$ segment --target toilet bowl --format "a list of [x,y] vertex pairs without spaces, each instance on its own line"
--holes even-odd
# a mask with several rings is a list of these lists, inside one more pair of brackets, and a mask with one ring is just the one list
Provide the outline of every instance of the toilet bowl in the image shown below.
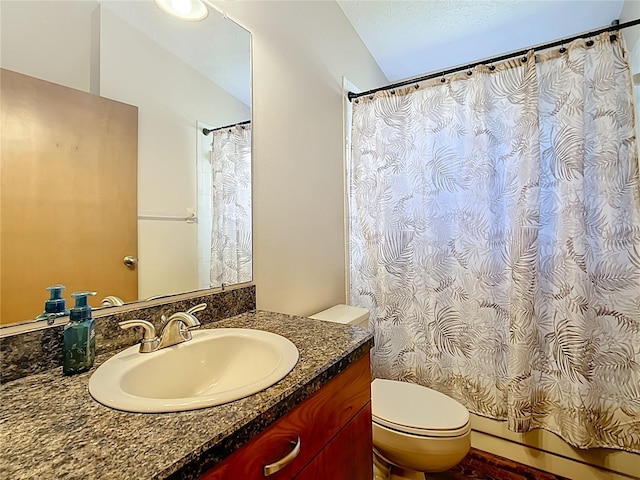
[[424,476],[415,476],[413,472],[439,472],[447,470],[459,463],[470,450],[470,430],[469,413],[465,407],[449,397],[434,390],[415,384],[390,380],[376,379],[372,382],[372,405],[373,439],[375,453],[387,462],[404,470],[402,474],[395,468],[395,478],[424,478]]
[[[400,381],[381,379],[374,379],[371,385],[371,396],[374,457],[374,472],[375,480],[405,480],[424,479],[424,473],[445,471],[458,464],[466,455],[470,448],[470,422],[468,410],[457,401],[435,390],[419,385]],[[337,305],[327,310],[317,313],[310,318],[364,327],[368,328],[369,313],[367,309],[344,305]]]

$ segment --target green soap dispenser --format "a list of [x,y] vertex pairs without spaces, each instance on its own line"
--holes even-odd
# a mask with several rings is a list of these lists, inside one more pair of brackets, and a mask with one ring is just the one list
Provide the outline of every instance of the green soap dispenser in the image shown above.
[[75,307],[70,309],[70,319],[64,330],[63,355],[63,375],[71,375],[87,371],[93,366],[95,355],[95,323],[92,317],[91,308],[88,304],[87,297],[97,294],[95,292],[76,292],[71,295],[75,300]]
[[66,309],[66,304],[65,300],[62,296],[62,292],[65,290],[65,286],[61,284],[57,284],[46,288],[50,293],[50,298],[45,303],[45,311],[36,317],[36,321],[46,320],[50,325],[55,319],[55,318],[69,314],[69,310]]

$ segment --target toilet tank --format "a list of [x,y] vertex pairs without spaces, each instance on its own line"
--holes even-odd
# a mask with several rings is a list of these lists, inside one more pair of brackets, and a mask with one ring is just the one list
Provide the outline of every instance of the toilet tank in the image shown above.
[[368,330],[369,310],[365,308],[341,304],[340,304],[310,316],[309,318],[334,322],[343,324],[359,326]]

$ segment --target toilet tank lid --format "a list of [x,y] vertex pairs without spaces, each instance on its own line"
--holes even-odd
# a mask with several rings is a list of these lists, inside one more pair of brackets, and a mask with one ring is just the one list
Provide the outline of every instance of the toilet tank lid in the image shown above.
[[369,319],[369,310],[365,308],[341,304],[339,304],[311,316],[309,318],[334,322],[343,324],[354,325],[359,325]]
[[432,389],[416,384],[406,382],[380,379],[376,379],[371,383],[372,393],[372,415],[374,420],[384,425],[400,428],[405,431],[418,431],[444,432],[462,429],[467,430],[470,418],[468,410],[461,404],[454,399]]

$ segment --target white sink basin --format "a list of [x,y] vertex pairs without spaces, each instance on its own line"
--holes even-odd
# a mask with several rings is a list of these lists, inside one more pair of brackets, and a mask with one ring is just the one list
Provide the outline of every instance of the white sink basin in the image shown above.
[[150,353],[138,353],[139,345],[128,348],[109,359],[96,370],[89,380],[89,391],[95,400],[107,406],[123,411],[149,413],[184,411],[213,406],[239,399],[258,392],[276,383],[288,374],[298,362],[298,350],[292,342],[282,336],[264,331],[248,329],[212,329],[194,331],[192,340]]

